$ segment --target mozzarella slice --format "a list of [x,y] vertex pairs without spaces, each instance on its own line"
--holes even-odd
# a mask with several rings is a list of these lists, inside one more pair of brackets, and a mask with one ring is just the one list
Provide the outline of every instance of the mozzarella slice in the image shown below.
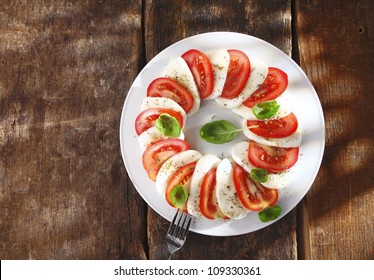
[[187,203],[187,209],[190,214],[197,217],[202,216],[200,210],[200,192],[202,183],[205,176],[211,169],[217,167],[221,160],[217,156],[210,154],[208,154],[201,157],[198,161],[196,165],[195,170],[191,179],[190,191],[189,196]]
[[[249,173],[252,169],[256,168],[249,160],[248,156],[248,152],[249,142],[243,141],[234,145],[231,151],[231,154],[234,161],[245,169]],[[294,174],[294,167],[291,167],[290,169],[284,172],[278,173],[269,173],[267,182],[261,183],[265,187],[273,189],[278,189],[286,187]]]
[[[287,115],[293,111],[291,102],[289,98],[288,98],[286,94],[284,94],[275,99],[275,100],[280,106],[279,110],[278,111],[274,116],[269,119],[272,119],[281,118]],[[257,118],[253,113],[252,108],[242,105],[241,105],[236,108],[233,108],[232,111],[233,112],[246,119],[251,120],[257,120]]]
[[[143,151],[149,146],[154,143],[160,140],[167,139],[170,137],[165,136],[154,126],[152,127],[151,127],[142,133],[138,136],[138,141],[140,146]],[[185,136],[181,130],[181,133],[179,137],[178,138],[182,140],[184,140]]]
[[242,123],[242,127],[244,135],[250,139],[258,143],[270,146],[282,147],[286,148],[293,147],[299,147],[301,144],[302,138],[302,134],[300,129],[298,129],[291,135],[287,137],[279,138],[268,138],[260,136],[252,132],[247,126],[247,120],[243,120]]
[[215,99],[218,104],[219,105],[225,108],[231,109],[240,106],[245,100],[249,98],[252,93],[263,83],[268,73],[268,66],[260,61],[253,59],[252,58],[250,62],[251,66],[251,71],[250,76],[242,92],[238,96],[231,99],[223,98],[224,97],[219,97]]
[[216,194],[219,206],[223,214],[233,219],[240,219],[244,217],[249,211],[243,206],[238,197],[234,183],[233,178],[233,164],[235,163],[225,157],[220,163],[217,168],[216,175]]
[[179,113],[180,113],[183,119],[183,126],[185,125],[187,117],[185,112],[183,108],[177,103],[173,100],[169,98],[159,97],[147,97],[142,100],[141,109],[141,111],[152,108],[161,108],[170,109]]
[[222,92],[226,79],[228,69],[230,62],[230,56],[226,49],[222,49],[220,50],[207,52],[206,54],[210,60],[211,63],[214,76],[214,85],[213,90],[211,95],[206,98],[207,99],[214,99],[218,97],[222,94]]
[[162,76],[178,81],[182,85],[189,90],[192,95],[194,99],[194,103],[192,108],[187,115],[190,116],[194,114],[199,110],[200,104],[200,98],[197,87],[194,80],[193,76],[186,62],[182,57],[178,57],[173,59],[167,64],[162,73]]
[[167,160],[165,162],[161,167],[157,175],[156,180],[156,189],[160,194],[164,195],[169,181],[177,170],[181,167],[185,165],[193,162],[198,160],[201,156],[200,152],[193,150],[188,150],[179,153],[173,156]]

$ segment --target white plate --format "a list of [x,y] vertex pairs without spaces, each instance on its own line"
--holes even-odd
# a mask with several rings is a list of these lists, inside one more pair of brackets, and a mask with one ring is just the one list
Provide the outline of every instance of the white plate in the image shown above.
[[[141,158],[142,154],[134,127],[135,120],[140,111],[141,100],[146,96],[147,87],[152,80],[160,76],[163,69],[170,59],[181,55],[186,51],[193,48],[205,51],[222,48],[233,49],[239,49],[247,53],[250,59],[254,58],[262,61],[268,65],[280,68],[288,74],[289,86],[284,94],[288,95],[294,105],[293,108],[303,134],[303,140],[300,150],[300,156],[295,168],[295,175],[289,185],[280,191],[278,203],[283,209],[280,219],[297,205],[307,192],[315,179],[321,163],[324,149],[325,140],[324,117],[319,99],[311,83],[299,66],[287,55],[277,48],[267,42],[251,36],[238,33],[226,32],[212,32],[198,35],[184,39],[172,45],[161,52],[150,61],[139,74],[130,89],[123,108],[120,127],[120,140],[122,156],[128,173],[135,187],[146,202],[159,214],[170,221],[175,213],[175,209],[169,206],[164,198],[156,190],[155,183],[148,179],[147,175],[142,166]],[[189,145],[203,154],[212,153],[221,158],[229,156],[231,147],[239,141],[248,140],[242,133],[230,143],[219,145],[210,144],[200,139],[199,130],[202,125],[213,120],[226,119],[240,127],[241,118],[230,111],[219,107],[215,101],[202,101],[200,111],[188,119],[184,132]],[[191,226],[191,230],[198,233],[215,236],[227,236],[244,234],[255,231],[268,226],[274,222],[262,223],[256,213],[249,213],[246,217],[240,220],[220,221],[212,221],[205,219],[196,219]]]

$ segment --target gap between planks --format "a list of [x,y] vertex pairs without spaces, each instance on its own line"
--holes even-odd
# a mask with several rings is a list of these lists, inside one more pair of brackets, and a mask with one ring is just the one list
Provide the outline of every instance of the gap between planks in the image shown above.
[[[297,206],[297,226],[296,230],[297,242],[297,258],[301,260],[310,260],[311,258],[310,238],[309,227],[309,215],[307,207],[307,199],[308,198],[304,197]],[[300,53],[298,41],[298,22],[297,18],[298,14],[298,0],[291,0],[291,21],[292,43],[292,58],[300,67]]]

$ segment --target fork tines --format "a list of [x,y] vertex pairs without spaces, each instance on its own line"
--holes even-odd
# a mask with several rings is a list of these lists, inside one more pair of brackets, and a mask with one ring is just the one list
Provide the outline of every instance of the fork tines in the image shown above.
[[190,215],[178,209],[178,210],[171,223],[168,230],[168,233],[176,238],[182,239],[186,239],[187,233],[189,229],[192,220]]

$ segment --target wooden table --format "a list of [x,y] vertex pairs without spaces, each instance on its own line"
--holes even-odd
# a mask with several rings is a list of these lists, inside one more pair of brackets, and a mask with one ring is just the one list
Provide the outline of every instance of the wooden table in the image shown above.
[[168,223],[151,209],[141,198],[128,177],[120,154],[119,129],[121,111],[129,88],[142,67],[159,52],[176,41],[200,33],[214,31],[233,31],[252,35],[267,41],[281,49],[298,63],[312,82],[322,103],[326,124],[326,147],[321,169],[310,191],[294,210],[278,222],[262,230],[235,237],[213,237],[190,233],[187,247],[175,255],[175,259],[374,259],[373,171],[374,167],[373,76],[374,22],[372,17],[373,1],[313,1],[158,1],[154,0],[132,1],[119,0],[107,1],[30,1],[2,0],[0,7],[0,259],[162,259],[165,247],[164,238]]

